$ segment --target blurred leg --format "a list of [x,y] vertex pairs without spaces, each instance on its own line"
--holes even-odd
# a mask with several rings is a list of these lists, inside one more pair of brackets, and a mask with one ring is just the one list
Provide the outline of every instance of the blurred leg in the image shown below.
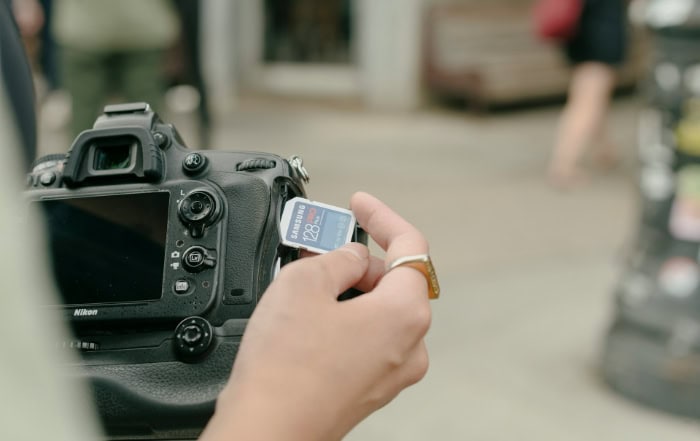
[[101,54],[65,48],[61,51],[62,81],[72,100],[72,118],[70,126],[71,135],[75,136],[82,131],[91,128],[97,116],[101,113],[103,104],[108,90],[107,70],[104,64],[104,58]]
[[579,162],[589,144],[604,130],[604,123],[615,79],[615,72],[613,68],[603,63],[588,62],[576,66],[572,76],[567,103],[560,119],[556,142],[549,169],[549,176],[556,185],[569,185],[575,182],[579,177]]
[[611,169],[617,166],[619,162],[619,156],[617,147],[610,135],[607,119],[603,118],[599,128],[593,139],[594,143],[592,151],[594,163],[597,166],[603,169]]
[[163,107],[165,88],[165,81],[163,69],[164,55],[164,51],[160,50],[143,50],[124,53],[122,59],[123,63],[122,65],[121,78],[124,98],[129,102],[140,102],[144,101],[150,104],[153,109],[162,115],[165,109]]

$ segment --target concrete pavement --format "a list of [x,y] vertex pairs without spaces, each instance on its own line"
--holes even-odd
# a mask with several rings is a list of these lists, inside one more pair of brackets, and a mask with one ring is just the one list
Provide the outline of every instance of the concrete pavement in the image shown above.
[[344,206],[354,190],[366,190],[380,197],[424,231],[429,240],[444,294],[434,305],[434,319],[428,339],[432,367],[424,381],[403,393],[397,400],[361,424],[347,438],[352,441],[485,440],[698,440],[700,425],[638,406],[612,393],[601,383],[597,370],[599,344],[611,312],[611,289],[617,277],[619,257],[636,223],[634,148],[637,101],[627,99],[616,102],[610,124],[623,150],[625,164],[612,174],[593,173],[588,186],[566,193],[551,190],[543,178],[558,109],[547,108],[479,117],[441,110],[398,115],[286,102],[245,101],[237,112],[219,123],[213,139],[214,148],[270,151],[285,156],[302,154],[313,179],[307,189],[312,199]]

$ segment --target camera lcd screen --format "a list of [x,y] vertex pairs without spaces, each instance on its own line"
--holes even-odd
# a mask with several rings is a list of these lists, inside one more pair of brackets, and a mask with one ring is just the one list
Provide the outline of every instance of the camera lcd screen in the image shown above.
[[47,201],[42,202],[47,219],[50,252],[55,276],[64,304],[68,305],[135,302],[156,300],[161,297],[165,248],[168,219],[169,192],[156,192],[143,194],[116,195]]

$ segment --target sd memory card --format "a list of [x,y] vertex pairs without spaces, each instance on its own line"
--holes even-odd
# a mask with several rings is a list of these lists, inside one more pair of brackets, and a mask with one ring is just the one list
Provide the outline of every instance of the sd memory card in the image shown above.
[[354,231],[356,221],[353,213],[349,210],[297,197],[287,202],[284,208],[280,225],[282,243],[287,246],[322,254],[338,248],[350,242]]

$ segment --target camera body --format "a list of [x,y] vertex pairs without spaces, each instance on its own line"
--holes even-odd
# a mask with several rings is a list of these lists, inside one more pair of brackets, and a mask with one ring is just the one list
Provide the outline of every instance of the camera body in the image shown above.
[[226,382],[246,324],[259,299],[282,265],[297,258],[297,251],[280,246],[279,223],[285,201],[305,194],[304,184],[309,178],[299,158],[288,160],[266,153],[187,150],[173,125],[164,124],[145,102],[106,107],[92,129],[79,134],[66,158],[44,161],[30,174],[27,198],[46,214],[48,242],[61,299],[49,307],[65,317],[72,326],[75,340],[57,343],[62,347],[81,350],[81,368],[74,371],[89,381],[106,430],[111,438],[184,438],[197,436],[213,412],[216,397]]

